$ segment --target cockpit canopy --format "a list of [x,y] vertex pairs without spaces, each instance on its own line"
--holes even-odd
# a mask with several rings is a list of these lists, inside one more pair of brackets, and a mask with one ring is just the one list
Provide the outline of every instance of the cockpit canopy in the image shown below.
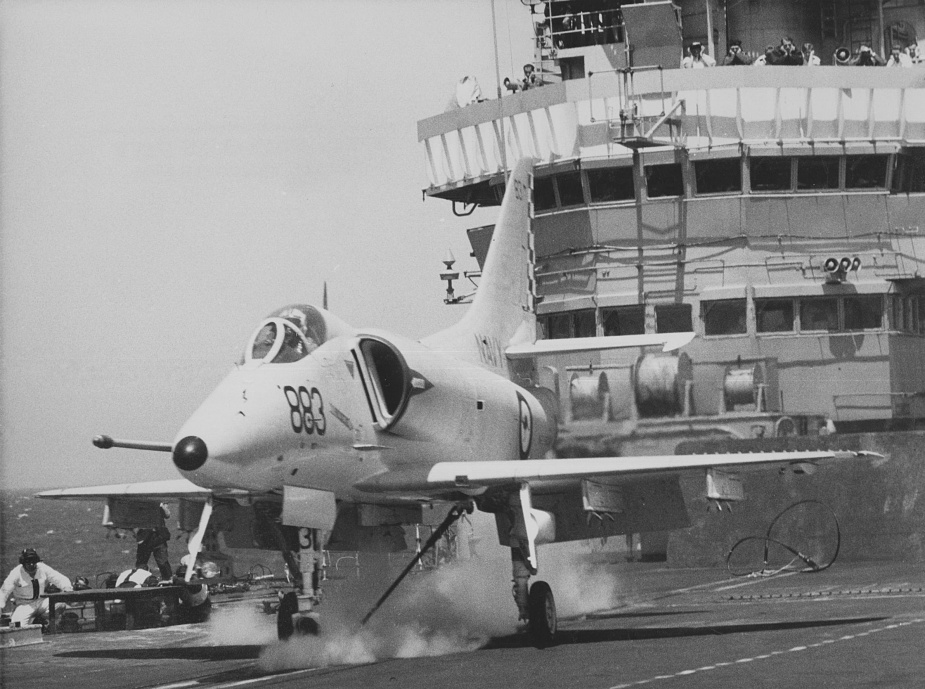
[[330,338],[351,333],[351,329],[330,314],[310,305],[294,304],[282,308],[272,313],[264,319],[249,340],[244,353],[243,362],[284,363],[291,363],[302,359]]

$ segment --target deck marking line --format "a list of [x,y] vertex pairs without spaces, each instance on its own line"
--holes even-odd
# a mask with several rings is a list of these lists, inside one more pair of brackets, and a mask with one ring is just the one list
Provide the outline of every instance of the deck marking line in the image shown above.
[[793,647],[782,651],[773,651],[763,655],[726,662],[718,662],[711,666],[706,666],[691,670],[684,670],[671,675],[660,675],[647,679],[615,685],[608,689],[626,689],[655,681],[691,675],[732,665],[748,663],[757,660],[765,659],[788,653],[800,652],[841,641],[852,640],[867,635],[925,622],[925,618],[915,618],[911,620],[892,624],[851,635],[845,635],[836,639],[826,639],[810,645]]
[[308,668],[273,674],[223,684],[213,685],[218,688],[228,688],[248,685],[263,681],[267,681],[275,679],[288,678],[298,675],[316,671],[319,668]]
[[152,689],[183,689],[189,687],[199,687],[208,685],[217,689],[237,687],[275,679],[286,678],[315,671],[320,668],[306,668],[265,675],[258,677],[218,684],[214,684],[210,678],[191,680],[157,686]]
[[[755,584],[761,582],[765,582],[769,581],[769,578],[754,578],[744,582],[738,582],[734,584],[717,588],[714,590],[717,592],[729,590]],[[773,578],[778,579],[791,576],[797,574],[797,572],[789,572],[774,576],[776,577]],[[722,581],[715,583],[723,583]]]

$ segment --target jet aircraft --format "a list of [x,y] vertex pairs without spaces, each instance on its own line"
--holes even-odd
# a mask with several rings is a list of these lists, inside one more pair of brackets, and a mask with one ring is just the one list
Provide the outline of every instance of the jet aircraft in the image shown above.
[[681,472],[703,472],[715,498],[736,498],[736,479],[728,470],[780,468],[803,472],[824,461],[873,453],[817,451],[732,454],[565,458],[552,457],[559,421],[556,393],[540,386],[535,356],[544,353],[661,346],[666,352],[691,341],[693,333],[537,340],[532,219],[533,160],[523,159],[511,171],[478,288],[471,305],[456,325],[418,341],[379,330],[351,327],[325,309],[301,304],[284,307],[260,322],[245,346],[242,360],[195,411],[170,443],[122,441],[99,435],[93,442],[101,448],[120,447],[169,452],[183,479],[123,485],[52,490],[38,494],[44,498],[107,499],[112,522],[141,527],[148,517],[144,507],[169,498],[200,510],[188,550],[198,553],[212,515],[225,526],[251,511],[271,529],[293,570],[292,552],[300,549],[291,532],[305,528],[315,537],[301,546],[320,549],[319,534],[336,532],[349,522],[355,529],[384,524],[421,523],[422,506],[437,504],[450,509],[435,538],[464,512],[475,508],[495,515],[500,545],[510,548],[516,607],[537,645],[552,643],[558,627],[553,592],[544,581],[529,582],[540,568],[539,544],[588,538],[591,516],[609,515],[612,534],[678,528],[683,503],[676,477]]

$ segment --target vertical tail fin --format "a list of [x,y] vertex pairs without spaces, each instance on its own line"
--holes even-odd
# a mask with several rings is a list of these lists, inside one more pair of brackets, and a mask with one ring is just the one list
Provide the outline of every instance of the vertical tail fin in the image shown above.
[[510,174],[501,207],[473,302],[460,322],[448,329],[425,339],[424,343],[434,348],[454,350],[461,354],[461,350],[482,349],[486,346],[498,351],[501,361],[495,365],[493,357],[479,356],[483,363],[505,367],[503,352],[508,345],[535,341],[536,330],[536,288],[534,276],[534,246],[531,222],[533,215],[533,159],[526,158],[518,161]]

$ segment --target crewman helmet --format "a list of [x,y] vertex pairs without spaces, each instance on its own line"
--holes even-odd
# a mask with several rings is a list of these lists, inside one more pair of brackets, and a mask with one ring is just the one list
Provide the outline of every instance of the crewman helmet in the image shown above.
[[26,548],[21,551],[19,558],[20,564],[35,564],[41,561],[41,559],[37,552],[32,548]]
[[211,561],[206,561],[202,566],[200,571],[203,578],[209,579],[217,577],[220,573],[220,569],[216,563]]

